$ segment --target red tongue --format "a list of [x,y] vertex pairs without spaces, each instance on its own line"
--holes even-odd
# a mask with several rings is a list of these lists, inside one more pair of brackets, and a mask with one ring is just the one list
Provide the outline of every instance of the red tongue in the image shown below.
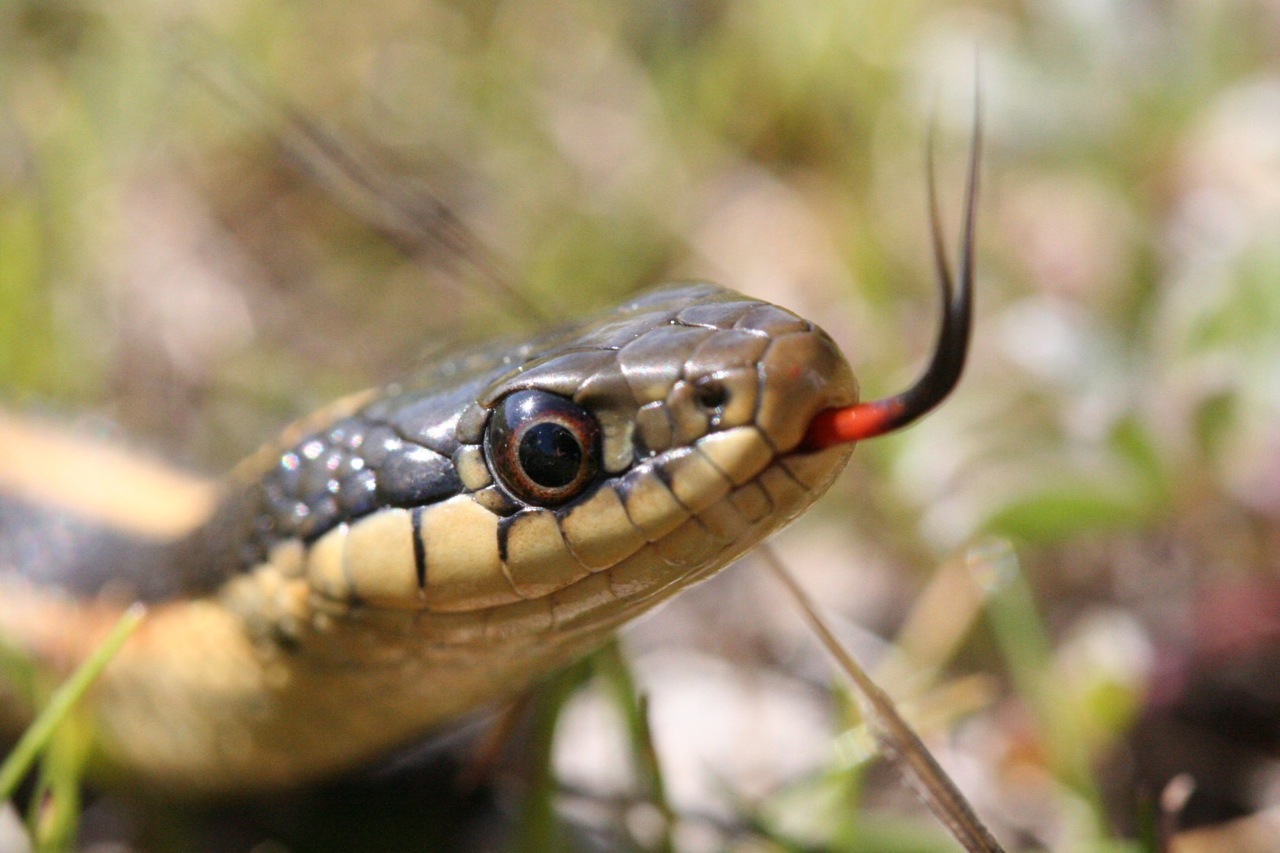
[[874,437],[893,430],[906,409],[900,400],[894,398],[838,408],[826,409],[815,415],[809,426],[801,446],[804,450],[818,451],[837,445]]

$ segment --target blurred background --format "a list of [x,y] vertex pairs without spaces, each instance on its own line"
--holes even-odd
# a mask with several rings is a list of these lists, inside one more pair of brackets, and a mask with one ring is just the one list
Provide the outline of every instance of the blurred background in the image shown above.
[[[1280,4],[1274,0],[1068,0],[775,3],[764,0],[301,3],[12,0],[0,6],[0,403],[62,421],[212,474],[225,470],[290,419],[337,395],[380,382],[451,344],[598,309],[664,279],[705,278],[781,304],[819,322],[842,344],[870,397],[899,391],[919,371],[938,321],[926,210],[925,143],[932,126],[947,233],[956,235],[976,89],[981,89],[985,176],[979,208],[979,303],[972,363],[960,390],[936,415],[904,434],[867,443],[827,499],[779,539],[777,547],[1011,849],[1156,850],[1177,833],[1176,850],[1280,850],[1280,128]],[[605,823],[608,849],[946,851],[954,846],[873,750],[843,689],[780,589],[748,559],[627,633],[675,820],[635,794],[624,727],[599,691],[577,692],[563,711],[555,748],[556,802],[575,821]]]

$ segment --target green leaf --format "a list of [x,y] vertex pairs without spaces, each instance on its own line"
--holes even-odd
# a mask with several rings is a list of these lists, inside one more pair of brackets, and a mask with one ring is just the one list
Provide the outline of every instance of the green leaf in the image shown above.
[[1057,541],[1079,534],[1130,529],[1149,520],[1154,508],[1130,496],[1110,493],[1095,483],[1084,482],[1048,488],[1009,505],[990,517],[984,526],[985,532],[1038,543]]

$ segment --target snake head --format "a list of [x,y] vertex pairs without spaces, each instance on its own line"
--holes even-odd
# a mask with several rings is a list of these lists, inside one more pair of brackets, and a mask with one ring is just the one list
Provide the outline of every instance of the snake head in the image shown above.
[[[821,410],[856,403],[858,389],[851,370],[831,338],[813,324],[784,309],[708,284],[683,284],[653,290],[606,315],[542,338],[529,348],[529,357],[495,379],[458,423],[458,439],[486,463],[460,472],[475,501],[497,515],[498,555],[524,607],[544,607],[554,625],[610,623],[718,569],[794,517],[821,494],[844,465],[851,447],[800,453],[807,426]],[[478,606],[483,602],[461,593],[445,606]]]

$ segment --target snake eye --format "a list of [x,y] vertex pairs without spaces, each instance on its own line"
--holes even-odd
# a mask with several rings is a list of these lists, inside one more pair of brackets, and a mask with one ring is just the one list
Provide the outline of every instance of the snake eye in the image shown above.
[[581,493],[594,479],[599,469],[600,447],[600,427],[593,415],[565,398],[544,391],[528,390],[512,393],[499,402],[492,413],[485,433],[485,452],[495,477],[513,496],[527,503],[545,506],[562,504]]

